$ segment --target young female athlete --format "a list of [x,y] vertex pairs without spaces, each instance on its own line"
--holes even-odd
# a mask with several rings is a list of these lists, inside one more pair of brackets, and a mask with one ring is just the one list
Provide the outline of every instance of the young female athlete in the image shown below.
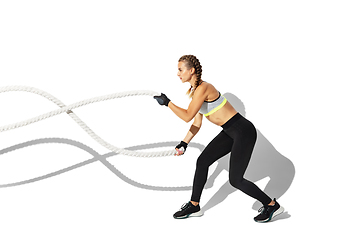
[[231,152],[229,170],[229,181],[231,185],[261,202],[264,206],[259,210],[260,214],[253,219],[257,222],[267,222],[277,215],[281,214],[285,210],[276,201],[276,199],[273,200],[254,184],[243,177],[250,160],[257,136],[256,130],[252,123],[239,114],[227,100],[214,86],[206,82],[201,79],[202,71],[202,67],[198,59],[192,55],[184,55],[179,59],[178,66],[178,76],[183,83],[188,82],[191,86],[187,93],[192,99],[187,109],[183,109],[177,106],[163,93],[159,96],[154,97],[160,105],[168,106],[177,116],[186,122],[195,119],[185,138],[176,147],[178,156],[184,154],[188,144],[198,132],[202,124],[203,115],[211,122],[223,128],[221,132],[212,140],[200,155],[197,161],[195,174],[193,184],[191,200],[183,205],[180,210],[174,214],[174,218],[179,219],[203,215],[199,205],[201,195],[208,176],[208,170],[210,165],[220,158]]

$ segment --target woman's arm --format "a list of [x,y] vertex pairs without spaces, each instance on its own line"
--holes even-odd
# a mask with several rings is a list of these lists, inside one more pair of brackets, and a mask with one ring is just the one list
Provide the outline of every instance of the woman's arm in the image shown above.
[[202,124],[203,114],[197,113],[195,117],[194,121],[187,134],[183,141],[187,143],[189,143],[198,132],[200,129]]
[[190,122],[193,119],[200,109],[203,103],[206,98],[206,87],[202,85],[200,85],[196,90],[191,102],[190,102],[189,106],[187,110],[179,107],[174,104],[170,101],[168,105],[169,108],[180,118],[186,122]]
[[[186,146],[193,138],[198,132],[200,129],[202,124],[203,114],[197,113],[195,117],[194,121],[183,141],[184,142],[186,143]],[[179,151],[178,147],[177,149],[176,147],[177,152],[176,156],[182,155],[184,152]]]

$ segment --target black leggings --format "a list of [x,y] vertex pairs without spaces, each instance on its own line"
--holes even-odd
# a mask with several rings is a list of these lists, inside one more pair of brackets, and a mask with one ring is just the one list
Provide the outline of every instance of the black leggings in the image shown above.
[[253,183],[247,180],[243,177],[250,160],[257,136],[256,130],[252,123],[238,113],[222,126],[223,130],[211,141],[198,158],[196,166],[192,192],[191,201],[198,202],[200,201],[201,194],[207,179],[209,166],[213,164],[217,160],[222,157],[231,152],[229,170],[229,181],[231,185],[259,201],[264,205],[267,205],[273,200]]

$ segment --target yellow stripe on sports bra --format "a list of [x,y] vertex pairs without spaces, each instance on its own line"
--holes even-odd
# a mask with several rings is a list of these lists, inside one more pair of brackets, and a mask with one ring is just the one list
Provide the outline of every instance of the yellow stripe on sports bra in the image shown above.
[[209,112],[205,114],[204,115],[204,116],[208,116],[214,113],[220,109],[226,104],[227,100],[228,99],[224,98],[223,102],[218,106]]

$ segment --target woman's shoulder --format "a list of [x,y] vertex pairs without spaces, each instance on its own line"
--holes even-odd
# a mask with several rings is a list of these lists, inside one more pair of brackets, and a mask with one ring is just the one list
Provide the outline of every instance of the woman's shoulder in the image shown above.
[[207,101],[215,99],[218,97],[219,93],[215,87],[211,84],[207,82],[202,82],[198,87],[197,89],[199,94],[205,96],[205,101]]
[[204,81],[202,81],[198,87],[199,88],[214,88],[214,87],[211,83]]
[[217,91],[215,87],[210,83],[204,81],[197,87],[203,90],[204,91],[208,91],[212,92],[213,91]]

